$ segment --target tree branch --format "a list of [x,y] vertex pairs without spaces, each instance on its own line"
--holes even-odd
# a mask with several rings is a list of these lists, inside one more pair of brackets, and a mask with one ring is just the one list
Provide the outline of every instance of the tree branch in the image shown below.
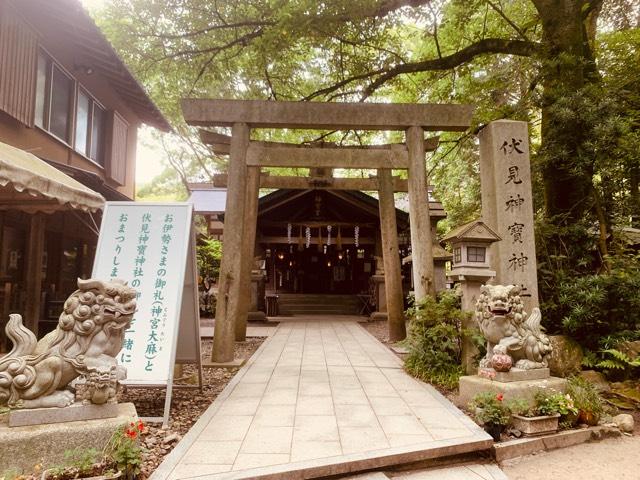
[[527,41],[491,38],[478,41],[448,56],[416,62],[405,63],[360,74],[349,77],[331,86],[315,91],[301,100],[307,101],[317,97],[332,93],[351,83],[376,77],[364,90],[361,99],[365,99],[386,82],[402,74],[428,71],[449,70],[468,62],[479,56],[490,54],[507,54],[521,56],[531,56],[538,52],[541,47],[538,43]]
[[490,0],[486,0],[487,4],[503,18],[518,34],[523,40],[528,41],[529,40],[521,29],[510,19],[506,16],[502,9],[497,6]]

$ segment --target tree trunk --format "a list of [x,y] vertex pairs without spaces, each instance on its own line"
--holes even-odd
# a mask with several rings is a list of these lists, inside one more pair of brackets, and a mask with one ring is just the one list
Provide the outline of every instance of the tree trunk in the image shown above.
[[[585,0],[533,0],[543,24],[544,64],[542,118],[542,146],[540,156],[545,192],[545,208],[548,217],[556,217],[555,223],[570,223],[581,218],[589,206],[591,180],[588,174],[589,169],[580,156],[581,148],[590,133],[582,128],[579,109],[580,103],[570,101],[586,86],[599,81],[591,47],[590,37],[594,13],[585,17],[584,8]],[[567,112],[567,108],[576,110]]]

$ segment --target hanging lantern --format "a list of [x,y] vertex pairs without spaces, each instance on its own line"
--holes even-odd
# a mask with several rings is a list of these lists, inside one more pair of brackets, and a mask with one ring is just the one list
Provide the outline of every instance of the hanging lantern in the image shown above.
[[302,231],[302,226],[299,226],[298,248],[298,251],[303,251],[304,247],[304,243]]
[[332,227],[333,226],[329,225],[327,227],[327,246],[330,246],[331,244],[331,235]]
[[306,226],[306,232],[305,230],[306,240],[306,248],[309,248],[311,243],[311,228],[308,226]]
[[343,250],[342,249],[342,242],[341,229],[342,228],[338,227],[338,231],[336,239],[336,246],[339,251]]
[[354,243],[356,248],[360,247],[359,246],[359,230],[360,230],[358,225],[357,224],[354,228]]
[[287,238],[288,244],[291,244],[292,242],[292,227],[291,223],[288,223],[287,228]]

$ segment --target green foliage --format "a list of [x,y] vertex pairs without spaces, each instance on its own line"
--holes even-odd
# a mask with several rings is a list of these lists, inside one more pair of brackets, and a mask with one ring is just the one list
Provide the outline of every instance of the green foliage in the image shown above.
[[199,276],[199,302],[201,312],[210,315],[215,315],[216,303],[216,297],[213,292],[213,284],[218,280],[222,249],[222,243],[218,240],[210,238],[202,237],[196,246],[197,265]]
[[90,448],[86,449],[78,447],[78,448],[72,450],[68,450],[64,452],[65,463],[70,467],[77,468],[81,474],[82,473],[90,472],[94,464],[98,461],[99,453],[95,448]]
[[625,353],[614,348],[597,351],[599,352],[587,351],[583,359],[582,364],[588,368],[600,370],[604,371],[609,375],[627,378],[637,373],[640,366],[640,358],[632,359]]
[[[554,304],[547,302],[543,306],[547,319],[547,325],[550,329],[567,334],[576,339],[587,352],[586,365],[603,369],[618,369],[636,366],[614,350],[621,341],[640,338],[640,268],[632,261],[617,267],[608,274],[582,275],[571,278],[564,278],[558,286]],[[554,318],[562,318],[562,323],[552,322]]]
[[585,412],[593,415],[597,418],[601,417],[604,407],[603,402],[595,386],[586,380],[577,376],[568,378],[568,382],[567,393],[573,400],[575,408],[580,412]]
[[444,291],[437,301],[430,297],[425,298],[411,306],[406,313],[409,320],[409,330],[406,342],[409,352],[405,362],[405,367],[409,373],[424,380],[450,389],[456,387],[459,377],[464,373],[461,364],[462,337],[464,333],[462,327],[462,322],[469,314],[461,311],[459,307],[459,299],[454,291]]
[[140,420],[138,423],[131,422],[130,425],[123,425],[116,430],[109,441],[104,450],[104,456],[115,464],[119,470],[123,472],[123,478],[127,480],[134,480],[141,471],[143,450],[140,446],[138,440],[139,434],[144,430],[144,426]]
[[62,478],[71,475],[77,477],[85,477],[91,475],[94,471],[94,466],[102,460],[100,452],[94,448],[88,448],[76,447],[78,448],[64,451],[64,460],[62,464],[50,468],[47,473],[47,478],[53,479]]
[[497,394],[493,392],[480,392],[473,397],[470,407],[475,410],[476,419],[483,424],[506,425],[510,424],[512,412],[508,404],[504,402],[502,394]]
[[222,254],[222,242],[216,239],[203,237],[205,238],[201,238],[196,248],[197,263],[198,273],[200,277],[205,278],[207,277],[212,279],[217,280],[219,274],[220,262]]
[[569,394],[563,394],[559,392],[550,392],[543,390],[538,390],[534,396],[535,404],[534,412],[538,415],[551,415],[560,414],[561,416],[574,415],[578,415],[578,410],[572,398]]

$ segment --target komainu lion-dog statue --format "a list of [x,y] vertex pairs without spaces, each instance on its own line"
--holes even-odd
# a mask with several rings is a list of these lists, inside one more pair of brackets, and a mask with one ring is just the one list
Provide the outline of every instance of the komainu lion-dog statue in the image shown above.
[[551,353],[552,349],[549,339],[543,332],[540,325],[541,315],[539,308],[534,308],[532,313],[527,317],[522,300],[520,296],[521,287],[513,285],[483,285],[476,306],[475,317],[481,331],[487,342],[487,352],[486,357],[480,361],[480,368],[488,368],[492,366],[492,358],[494,354],[505,353],[512,357],[514,367],[527,370],[547,367],[547,356]]
[[0,405],[19,408],[64,407],[74,402],[74,395],[66,386],[80,375],[89,376],[98,372],[114,372],[117,364],[115,358],[123,346],[124,335],[130,324],[136,309],[136,291],[121,280],[103,281],[93,279],[85,280],[78,279],[78,288],[66,301],[56,329],[38,342],[35,335],[22,325],[22,316],[12,313],[6,328],[7,335],[13,343],[12,351],[0,358]]

